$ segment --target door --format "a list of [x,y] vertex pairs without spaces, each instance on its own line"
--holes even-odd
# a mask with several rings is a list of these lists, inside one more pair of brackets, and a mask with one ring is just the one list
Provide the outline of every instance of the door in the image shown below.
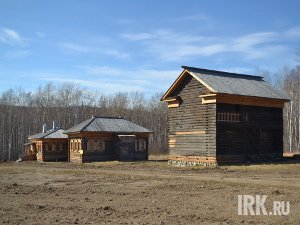
[[119,137],[119,159],[122,160],[135,160],[135,135],[118,135]]

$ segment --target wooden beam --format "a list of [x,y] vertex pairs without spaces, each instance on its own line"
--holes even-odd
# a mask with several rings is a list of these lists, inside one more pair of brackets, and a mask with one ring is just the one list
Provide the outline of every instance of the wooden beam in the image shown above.
[[207,94],[201,95],[198,97],[212,97],[218,95],[214,93],[210,93],[212,94]]
[[168,108],[174,108],[179,107],[179,100],[172,100],[174,101],[169,101],[168,104]]
[[173,96],[175,97],[170,97],[165,99],[164,101],[166,102],[170,102],[178,100],[179,97],[177,96]]
[[169,155],[168,159],[171,160],[178,161],[195,162],[203,162],[212,163],[216,163],[216,157],[208,156],[185,156],[173,155]]
[[284,102],[286,102],[286,100],[280,99],[275,99],[259,97],[251,96],[234,95],[224,94],[217,94],[217,99],[216,97],[217,103],[240,104],[241,105],[259,106],[266,107],[283,108],[284,106]]
[[199,131],[181,131],[175,132],[175,135],[185,135],[200,134],[205,134],[206,132],[202,130],[197,130]]
[[202,95],[198,96],[201,97],[202,103],[203,104],[207,104],[216,103],[216,96],[218,95],[214,94],[204,94],[206,95]]
[[276,99],[260,97],[252,96],[235,95],[227,94],[204,94],[206,95],[202,95],[198,96],[201,97],[202,104],[212,104],[219,103],[236,104],[240,105],[259,106],[265,107],[284,108],[284,103],[288,100],[280,99]]

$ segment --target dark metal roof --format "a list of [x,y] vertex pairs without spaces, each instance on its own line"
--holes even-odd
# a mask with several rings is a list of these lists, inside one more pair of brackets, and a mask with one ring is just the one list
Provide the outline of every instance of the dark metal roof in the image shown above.
[[248,75],[242,74],[232,73],[220,71],[203,69],[199,68],[183,66],[181,67],[184,69],[194,77],[201,82],[210,89],[214,93],[219,93],[239,95],[261,97],[287,100],[289,99],[285,94],[271,86],[269,83],[263,80],[263,77],[259,76]]
[[64,133],[65,131],[61,128],[55,128],[57,129],[53,129],[48,131],[44,133],[40,133],[29,136],[28,139],[41,139],[58,138],[68,138],[68,136]]
[[65,131],[65,133],[84,132],[100,132],[119,133],[149,133],[153,132],[149,130],[136,124],[124,119],[125,118],[111,117],[92,117],[92,118],[85,121]]

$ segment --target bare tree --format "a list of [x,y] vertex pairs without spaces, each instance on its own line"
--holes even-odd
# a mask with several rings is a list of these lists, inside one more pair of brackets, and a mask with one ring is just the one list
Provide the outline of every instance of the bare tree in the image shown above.
[[14,160],[23,152],[23,144],[27,141],[27,137],[31,134],[42,132],[42,124],[47,124],[50,129],[53,120],[58,127],[69,128],[89,118],[93,115],[110,116],[122,116],[154,131],[155,133],[149,143],[149,147],[150,151],[167,152],[167,131],[166,108],[164,104],[159,101],[159,95],[149,100],[144,97],[143,93],[138,92],[128,93],[117,93],[109,96],[90,91],[72,83],[66,83],[60,86],[56,86],[52,83],[49,83],[44,86],[40,86],[35,92],[27,92],[21,89],[14,90],[10,89],[2,93],[0,97],[0,160]]

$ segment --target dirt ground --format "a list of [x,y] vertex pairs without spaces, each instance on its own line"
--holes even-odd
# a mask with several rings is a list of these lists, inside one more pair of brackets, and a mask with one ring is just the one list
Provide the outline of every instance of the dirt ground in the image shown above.
[[[198,167],[194,168],[178,168],[168,166],[166,162],[109,162],[85,164],[24,162],[18,163],[0,163],[0,224],[124,224],[277,224],[300,224],[300,164],[257,165],[247,166],[230,166],[215,168]],[[238,194],[267,195],[266,207],[268,210],[272,206],[273,200],[290,201],[290,214],[286,216],[241,216],[237,214]]]

